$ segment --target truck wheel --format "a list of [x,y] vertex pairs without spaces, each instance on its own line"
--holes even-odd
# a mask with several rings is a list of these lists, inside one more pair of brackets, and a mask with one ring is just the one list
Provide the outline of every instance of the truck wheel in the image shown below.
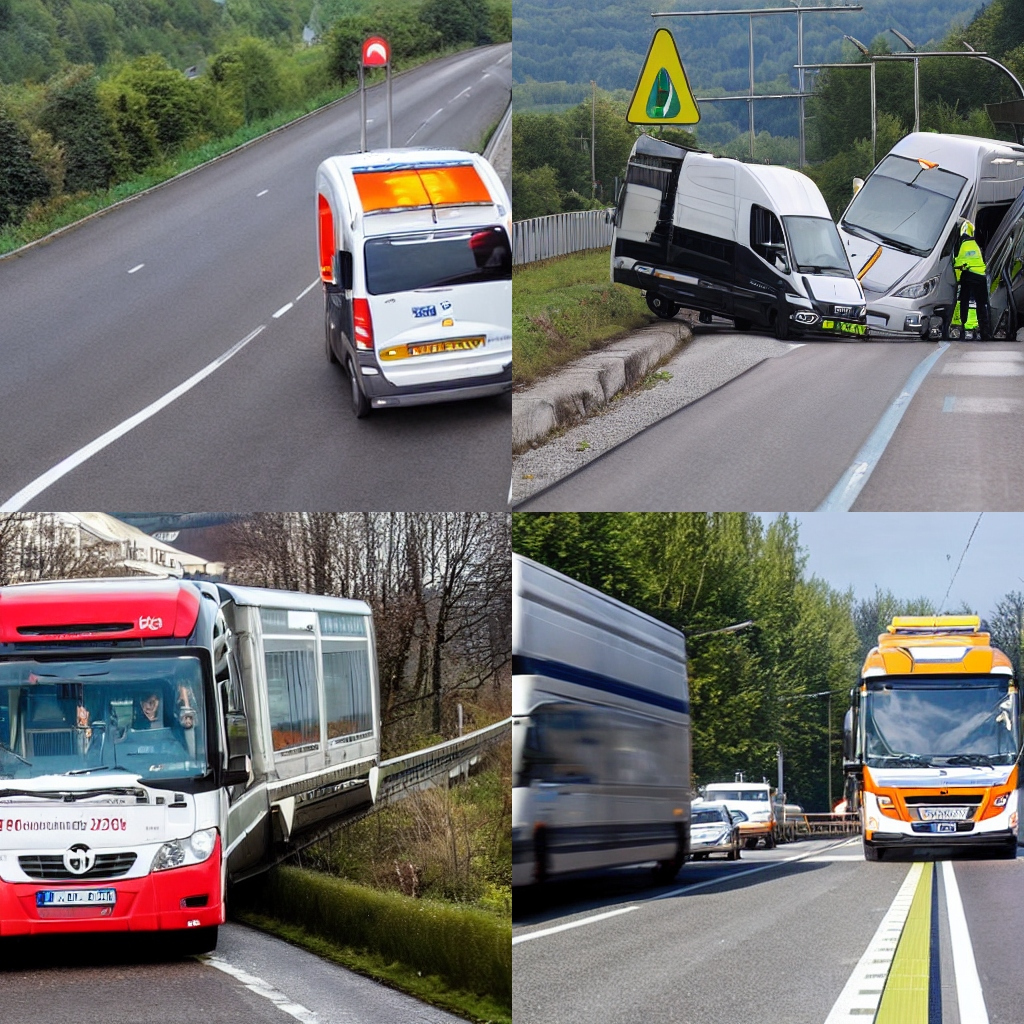
[[672,302],[657,292],[647,291],[646,296],[646,301],[649,307],[658,317],[668,320],[674,318],[678,312],[680,308],[678,304]]
[[370,403],[362,389],[358,376],[354,359],[350,357],[347,361],[347,366],[350,383],[352,411],[356,418],[360,419],[368,416],[370,411]]
[[883,851],[874,844],[864,839],[863,844],[864,856],[866,861],[879,861],[883,859]]
[[765,849],[774,849],[776,844],[774,833],[770,833],[765,836]]
[[734,842],[727,859],[734,861],[740,859],[740,847],[738,837]]
[[749,837],[745,839],[744,845],[747,850],[752,850],[756,848],[758,841],[757,837]]

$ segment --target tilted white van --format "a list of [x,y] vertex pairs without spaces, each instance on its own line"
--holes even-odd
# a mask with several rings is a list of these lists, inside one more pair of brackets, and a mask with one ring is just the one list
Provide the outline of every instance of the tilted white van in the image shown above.
[[343,366],[349,378],[353,411],[361,419],[373,408],[427,403],[497,394],[511,389],[511,202],[496,172],[482,155],[454,150],[398,149],[330,157],[320,165],[316,177],[318,250],[325,301],[325,334],[328,359]]

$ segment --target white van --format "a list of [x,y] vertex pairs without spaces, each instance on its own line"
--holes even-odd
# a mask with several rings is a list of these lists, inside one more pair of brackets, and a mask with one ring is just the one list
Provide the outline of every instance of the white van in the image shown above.
[[615,216],[611,256],[611,280],[644,290],[649,308],[659,316],[670,320],[682,308],[696,309],[705,323],[714,315],[732,318],[738,329],[769,328],[780,338],[807,333],[859,337],[865,333],[864,295],[853,274],[825,202],[813,180],[785,167],[748,164],[682,148],[642,134],[633,147]]
[[460,151],[411,148],[334,156],[321,163],[316,176],[318,248],[325,299],[325,331],[328,360],[341,364],[349,376],[353,413],[362,419],[374,407],[420,404],[497,394],[511,389],[511,204],[497,173],[481,155]]
[[541,883],[557,875],[655,861],[655,878],[667,882],[675,876],[687,857],[690,832],[690,717],[684,634],[640,611],[518,554],[513,554],[513,695],[512,886]]
[[1024,186],[1024,146],[989,139],[923,132],[908,134],[877,164],[837,224],[848,256],[867,299],[869,333],[909,338],[938,338],[948,323],[957,288],[951,258],[962,218],[974,222],[977,241],[983,250]]

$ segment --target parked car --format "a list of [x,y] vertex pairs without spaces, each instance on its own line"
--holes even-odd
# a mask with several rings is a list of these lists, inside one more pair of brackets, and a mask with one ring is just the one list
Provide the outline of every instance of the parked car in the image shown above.
[[737,860],[740,856],[740,839],[739,818],[722,803],[694,802],[691,820],[691,855],[694,860],[707,858],[713,853],[724,853],[729,860]]

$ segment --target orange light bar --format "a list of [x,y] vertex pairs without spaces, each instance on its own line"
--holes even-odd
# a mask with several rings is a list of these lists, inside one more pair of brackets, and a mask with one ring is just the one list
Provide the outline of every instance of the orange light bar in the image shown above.
[[471,165],[436,166],[378,171],[353,172],[364,212],[431,206],[443,206],[484,203],[492,203],[492,198],[476,169]]
[[935,169],[940,165],[936,162],[930,161],[923,158],[918,158],[918,163],[925,169]]

